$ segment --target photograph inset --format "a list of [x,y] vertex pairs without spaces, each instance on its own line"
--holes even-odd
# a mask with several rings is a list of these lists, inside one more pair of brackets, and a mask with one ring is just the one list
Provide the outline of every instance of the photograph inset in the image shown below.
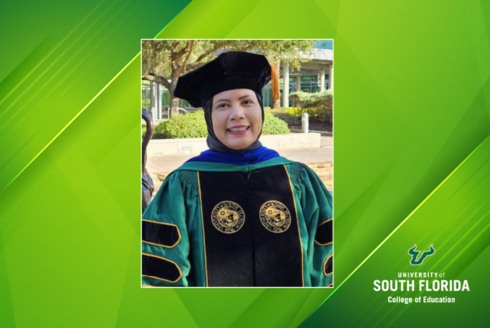
[[333,287],[333,162],[333,40],[142,40],[142,286],[150,287]]

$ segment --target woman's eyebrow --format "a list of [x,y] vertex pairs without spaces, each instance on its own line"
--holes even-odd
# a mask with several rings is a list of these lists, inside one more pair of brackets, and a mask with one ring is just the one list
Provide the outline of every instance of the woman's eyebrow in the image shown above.
[[[245,98],[252,97],[252,95],[250,95],[246,94],[248,95],[244,95],[238,98],[238,100],[241,100]],[[223,98],[221,99],[220,99],[215,102],[216,104],[223,101],[231,101],[228,99]]]

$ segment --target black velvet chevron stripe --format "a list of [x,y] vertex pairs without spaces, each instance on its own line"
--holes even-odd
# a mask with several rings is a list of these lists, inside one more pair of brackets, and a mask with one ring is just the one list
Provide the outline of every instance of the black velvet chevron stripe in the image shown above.
[[324,264],[324,274],[328,276],[328,275],[332,274],[333,270],[333,255],[331,255],[331,256],[327,258]]
[[142,231],[142,236],[143,241],[160,246],[170,248],[175,247],[179,242],[181,237],[177,226],[170,224],[143,220]]
[[181,271],[175,263],[165,258],[143,253],[142,260],[142,275],[148,277],[172,283],[179,281],[182,275]]
[[317,230],[315,238],[315,242],[321,246],[325,246],[331,244],[333,240],[333,220],[331,219],[325,222],[321,223],[317,228]]

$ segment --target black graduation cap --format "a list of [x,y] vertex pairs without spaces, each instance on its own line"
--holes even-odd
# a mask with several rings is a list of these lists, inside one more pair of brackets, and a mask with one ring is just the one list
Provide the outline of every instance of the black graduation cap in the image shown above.
[[178,80],[176,88],[174,92],[175,96],[186,100],[194,107],[203,107],[204,104],[215,95],[224,91],[243,88],[252,90],[257,93],[261,93],[262,88],[273,78],[273,98],[278,99],[279,97],[277,72],[272,64],[271,66],[265,56],[245,52],[233,51],[220,54],[217,58],[193,71],[181,76]]

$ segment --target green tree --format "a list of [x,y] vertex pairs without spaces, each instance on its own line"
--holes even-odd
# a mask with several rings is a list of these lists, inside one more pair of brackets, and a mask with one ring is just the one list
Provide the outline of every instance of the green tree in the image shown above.
[[[170,116],[178,115],[178,98],[173,95],[179,77],[184,74],[210,61],[224,51],[251,51],[265,55],[278,69],[280,61],[289,63],[292,70],[299,69],[301,62],[307,61],[306,57],[312,54],[315,40],[142,40],[142,79],[154,81],[164,85],[169,90],[171,107]],[[279,107],[278,103],[273,107]]]

